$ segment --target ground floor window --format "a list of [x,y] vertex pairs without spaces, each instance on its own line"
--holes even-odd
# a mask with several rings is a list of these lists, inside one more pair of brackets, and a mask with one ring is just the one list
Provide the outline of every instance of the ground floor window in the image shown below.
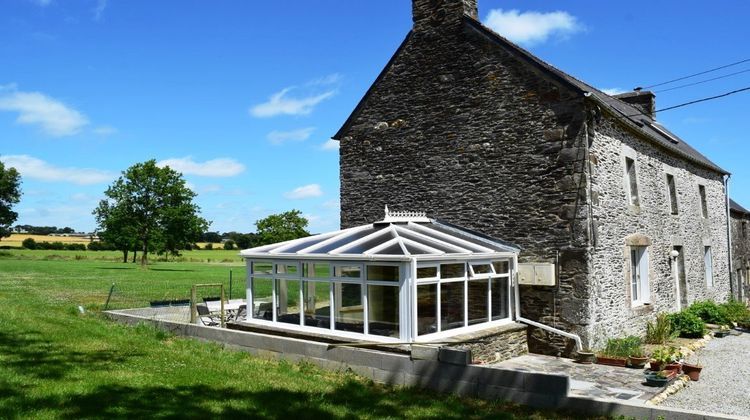
[[642,246],[632,246],[630,249],[630,282],[631,302],[636,305],[650,302],[650,298],[648,268],[648,247]]
[[711,247],[709,246],[704,246],[704,257],[705,275],[706,283],[708,287],[712,287],[714,284],[712,264],[712,260]]

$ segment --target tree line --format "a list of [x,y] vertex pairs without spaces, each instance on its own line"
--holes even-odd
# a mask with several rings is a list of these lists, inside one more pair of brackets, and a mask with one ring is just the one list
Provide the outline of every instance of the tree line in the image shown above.
[[[153,159],[130,167],[103,192],[105,196],[93,211],[97,225],[96,233],[100,241],[89,243],[89,249],[111,249],[123,252],[123,262],[127,262],[132,252],[132,262],[136,261],[139,251],[141,266],[147,266],[149,253],[179,255],[180,251],[194,249],[197,242],[223,243],[224,249],[247,248],[308,236],[307,226],[308,222],[298,209],[272,215],[256,221],[256,233],[227,232],[223,234],[208,231],[211,222],[200,216],[200,208],[194,201],[196,194],[187,186],[182,174],[167,166],[159,167]],[[5,168],[0,161],[0,238],[11,235],[11,225],[19,216],[11,208],[21,200],[20,175],[14,168]],[[55,233],[74,233],[72,228],[43,227],[44,234]],[[58,248],[59,245],[26,241],[28,247]],[[37,228],[29,225],[18,225],[22,228]]]
[[65,234],[72,234],[77,232],[73,228],[67,227],[59,228],[55,226],[44,226],[22,225],[15,225],[12,230],[13,233],[24,233],[38,235]]

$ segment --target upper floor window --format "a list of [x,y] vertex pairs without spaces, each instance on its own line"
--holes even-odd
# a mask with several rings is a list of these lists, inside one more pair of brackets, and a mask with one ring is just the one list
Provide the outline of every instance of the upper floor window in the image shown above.
[[704,246],[704,258],[705,274],[706,282],[707,286],[712,287],[714,283],[712,268],[712,263],[711,246]]
[[635,206],[639,206],[639,202],[637,182],[635,160],[628,157],[625,158],[626,180],[628,186],[629,198],[629,204]]
[[707,202],[705,186],[703,185],[699,185],[699,193],[701,205],[702,218],[708,218],[708,213]]
[[642,304],[650,302],[648,266],[648,247],[644,246],[632,246],[630,249],[630,276],[631,302],[634,304]]
[[670,206],[671,214],[675,215],[678,214],[677,192],[675,180],[673,175],[667,173],[666,178],[670,202]]
[[742,237],[745,238],[747,237],[747,221],[742,221],[741,228],[742,233]]

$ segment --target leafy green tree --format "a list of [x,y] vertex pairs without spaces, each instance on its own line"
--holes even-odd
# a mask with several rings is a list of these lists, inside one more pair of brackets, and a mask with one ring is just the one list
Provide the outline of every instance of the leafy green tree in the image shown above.
[[[148,253],[158,250],[176,252],[186,245],[198,241],[201,233],[207,230],[209,223],[198,215],[200,210],[193,200],[196,194],[187,187],[181,174],[168,167],[159,168],[154,159],[136,164],[127,169],[105,192],[107,205],[101,204],[94,212],[101,229],[105,232],[109,228],[118,227],[117,234],[131,239],[141,248],[141,265],[146,266],[148,262]],[[110,225],[111,217],[115,218],[116,223]],[[105,241],[110,242],[111,238],[104,237]],[[122,226],[127,225],[127,229]]]
[[292,210],[279,214],[274,214],[259,220],[255,223],[257,230],[257,246],[264,245],[305,237],[311,235],[306,229],[309,220],[301,216],[300,210]]
[[6,169],[3,163],[0,161],[0,238],[10,236],[12,223],[16,221],[18,214],[12,210],[13,205],[17,204],[20,200],[21,195],[20,184],[20,176],[18,172],[15,168],[10,167]]
[[127,210],[124,205],[117,206],[107,200],[101,200],[98,206],[94,211],[99,228],[98,235],[102,241],[112,246],[123,253],[123,263],[128,263],[128,254],[130,250],[135,250],[137,246],[137,234],[133,223]]

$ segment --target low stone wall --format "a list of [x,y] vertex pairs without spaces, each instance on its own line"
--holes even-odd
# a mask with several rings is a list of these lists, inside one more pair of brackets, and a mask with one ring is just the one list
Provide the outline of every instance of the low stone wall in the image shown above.
[[506,360],[523,355],[528,353],[527,332],[528,326],[517,323],[513,323],[468,334],[463,334],[452,338],[452,340],[461,341],[461,344],[453,344],[449,347],[471,350],[472,361],[483,363],[494,363]]

